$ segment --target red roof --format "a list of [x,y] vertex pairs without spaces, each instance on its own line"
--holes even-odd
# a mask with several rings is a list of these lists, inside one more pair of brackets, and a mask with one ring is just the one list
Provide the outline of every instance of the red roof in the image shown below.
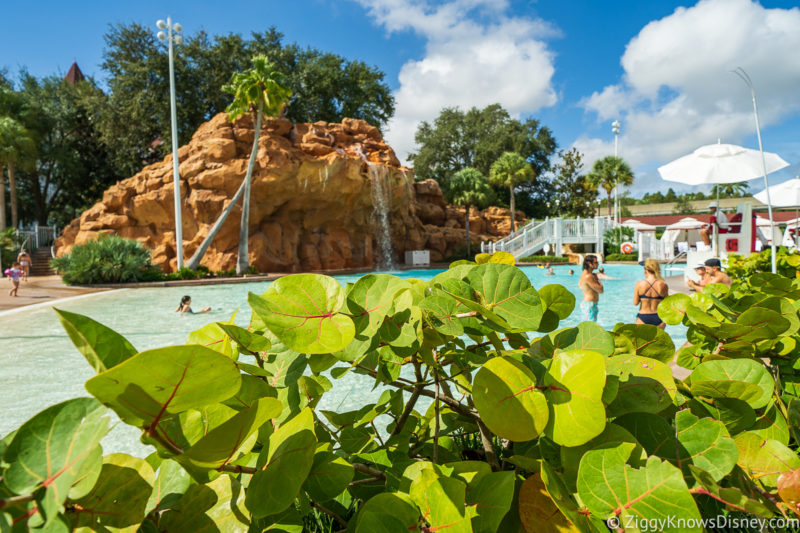
[[[641,222],[655,226],[668,226],[688,217],[696,219],[706,223],[710,222],[711,215],[707,213],[706,214],[680,215],[667,215],[645,216],[621,217],[622,222],[629,220],[637,220]],[[797,217],[795,211],[773,211],[773,221],[780,223],[784,223]],[[767,211],[757,211],[755,214],[765,219],[769,219]],[[730,216],[730,212],[725,213]]]
[[66,76],[65,75],[65,80],[72,85],[80,81],[84,81],[86,79],[77,64],[77,62],[73,62]]

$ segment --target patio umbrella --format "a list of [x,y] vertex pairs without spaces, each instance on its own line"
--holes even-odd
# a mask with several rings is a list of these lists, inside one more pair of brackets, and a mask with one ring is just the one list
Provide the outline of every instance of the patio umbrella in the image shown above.
[[[700,147],[691,153],[657,169],[663,179],[691,185],[734,183],[753,179],[764,176],[765,187],[768,187],[766,175],[790,165],[776,154],[749,149],[739,146],[719,143]],[[768,207],[770,222],[773,223],[771,202],[766,202]],[[772,257],[774,262],[775,256],[774,243],[773,241]]]
[[778,207],[796,207],[796,219],[798,216],[798,207],[800,207],[800,178],[796,177],[778,185],[772,186],[752,196],[763,203],[768,203],[768,194],[773,206]]

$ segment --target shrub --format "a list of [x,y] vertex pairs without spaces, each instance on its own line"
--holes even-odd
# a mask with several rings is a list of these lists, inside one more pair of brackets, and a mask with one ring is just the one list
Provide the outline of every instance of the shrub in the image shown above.
[[[771,272],[771,249],[769,248],[757,253],[752,253],[746,256],[735,254],[728,255],[726,271],[730,277],[742,280],[748,278],[757,273],[767,272]],[[778,274],[790,277],[796,277],[800,263],[800,253],[792,251],[785,247],[781,246],[776,248],[776,265]]]
[[606,255],[616,254],[620,253],[620,248],[622,243],[633,239],[634,233],[634,229],[627,226],[619,226],[616,228],[608,229],[604,234],[605,251]]
[[64,282],[69,285],[77,284],[119,283],[134,282],[153,279],[161,274],[151,263],[150,252],[138,241],[123,238],[117,235],[101,235],[97,240],[73,247],[69,254],[51,260],[51,265],[61,275]]
[[565,256],[560,257],[547,255],[533,255],[520,258],[519,262],[544,263],[548,262],[553,263],[569,263],[569,258]]
[[[58,310],[62,324],[97,374],[84,387],[93,398],[77,398],[45,409],[0,441],[0,519],[21,531],[51,521],[57,530],[222,531],[299,531],[324,512],[330,529],[362,533],[385,531],[519,532],[524,531],[606,531],[604,523],[628,526],[636,516],[641,530],[700,531],[700,520],[734,514],[748,519],[795,516],[800,472],[798,414],[800,410],[800,321],[797,313],[800,279],[760,273],[730,287],[714,284],[693,295],[675,294],[663,300],[658,312],[666,323],[687,325],[690,344],[677,352],[677,364],[694,371],[689,380],[676,381],[669,365],[676,353],[671,337],[653,325],[618,324],[611,332],[592,322],[557,329],[576,307],[573,293],[556,283],[535,289],[506,253],[477,255],[475,263],[460,261],[428,282],[372,273],[345,287],[321,274],[283,276],[260,295],[248,294],[252,320],[246,330],[227,321],[209,324],[189,335],[188,344],[138,352],[123,336],[87,317]],[[108,408],[157,450],[145,460],[118,453],[102,457],[101,441],[110,424]],[[317,409],[318,402],[344,376],[384,389],[379,398],[346,412]],[[671,528],[666,521],[698,526]]]
[[0,258],[2,262],[3,270],[10,267],[16,260],[18,253],[23,242],[15,228],[8,228],[0,232]]
[[614,253],[606,256],[604,261],[638,261],[638,254],[628,254]]

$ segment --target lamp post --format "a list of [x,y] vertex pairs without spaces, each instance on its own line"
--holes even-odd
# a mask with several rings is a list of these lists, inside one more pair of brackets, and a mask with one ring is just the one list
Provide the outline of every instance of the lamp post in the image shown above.
[[[160,31],[156,35],[161,42],[166,40],[168,44],[170,87],[171,127],[173,163],[174,201],[177,268],[179,271],[183,266],[182,225],[180,183],[178,152],[177,125],[176,107],[173,44],[182,44],[182,26],[178,23],[172,23],[170,16],[166,21],[158,20],[156,24]],[[165,34],[164,29],[168,29]]]
[[[759,149],[761,156],[762,168],[765,187],[767,198],[767,202],[770,226],[770,231],[773,231],[773,216],[767,174],[766,166],[761,137],[758,112],[756,98],[754,88],[750,77],[741,67],[737,67],[733,72],[743,80],[748,86],[750,90],[753,104]],[[770,240],[771,244],[771,270],[774,275],[777,272],[776,265],[776,246],[773,232]]]
[[[615,135],[614,140],[614,144],[615,150],[614,155],[616,159],[618,156],[618,137],[621,131],[621,123],[616,119],[612,124],[612,131]],[[615,199],[614,218],[616,223],[619,224],[619,218],[618,213],[619,209],[618,190],[618,184],[615,179]]]

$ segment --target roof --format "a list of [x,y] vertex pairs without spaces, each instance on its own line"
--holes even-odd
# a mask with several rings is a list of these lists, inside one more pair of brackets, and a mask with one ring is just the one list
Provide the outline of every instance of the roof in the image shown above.
[[85,81],[85,77],[80,69],[77,64],[77,62],[73,62],[69,70],[64,79],[64,80],[72,85],[76,83],[81,81]]
[[[682,215],[669,215],[647,216],[639,215],[635,217],[622,217],[620,221],[624,222],[628,220],[634,219],[640,222],[660,227],[664,227],[675,223],[686,217],[691,217],[706,223],[710,222],[710,214],[694,214],[690,215],[684,214]],[[792,219],[796,218],[795,210],[789,211],[773,211],[773,220],[778,223],[784,223]],[[768,212],[759,210],[755,214],[768,220]],[[731,212],[726,212],[730,219]]]

